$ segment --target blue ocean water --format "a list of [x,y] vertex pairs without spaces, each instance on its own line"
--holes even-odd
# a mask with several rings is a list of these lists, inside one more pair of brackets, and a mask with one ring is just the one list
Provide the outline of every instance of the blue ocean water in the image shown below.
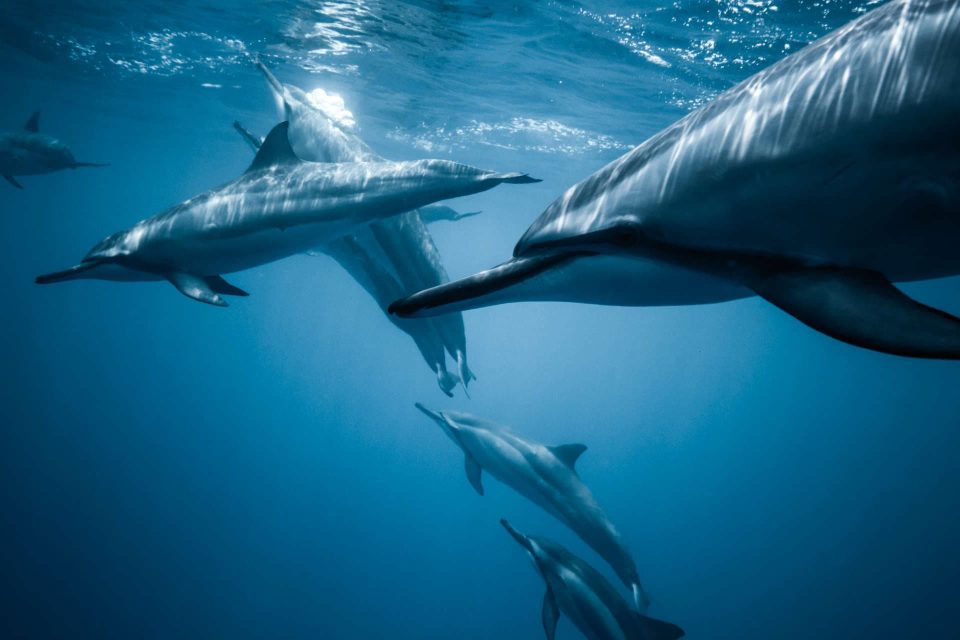
[[[464,478],[462,454],[412,404],[474,412],[546,443],[585,442],[579,472],[626,538],[654,602],[650,614],[680,624],[691,638],[957,638],[956,607],[960,577],[960,401],[957,364],[892,358],[829,340],[758,299],[709,306],[641,309],[541,303],[499,306],[465,313],[471,365],[478,377],[469,397],[444,398],[409,338],[390,325],[363,290],[329,258],[300,256],[233,276],[252,295],[224,309],[193,303],[165,283],[76,282],[38,288],[33,276],[72,265],[101,237],[239,175],[252,155],[230,126],[236,118],[263,134],[277,121],[272,98],[249,58],[257,53],[285,82],[341,96],[368,144],[389,159],[443,158],[543,178],[537,185],[507,186],[449,203],[483,215],[430,227],[452,277],[467,275],[506,259],[525,228],[561,191],[729,86],[864,12],[875,2],[707,0],[662,5],[627,2],[223,2],[7,2],[0,20],[0,130],[16,130],[39,108],[42,130],[65,141],[79,159],[112,166],[22,178],[24,191],[0,183],[0,241],[3,325],[0,401],[3,597],[0,636],[14,638],[539,638],[542,582],[496,520],[559,540],[609,574],[607,567],[557,522],[493,480],[479,498]],[[960,280],[907,284],[917,299],[957,314]],[[558,636],[578,637],[564,619]]]

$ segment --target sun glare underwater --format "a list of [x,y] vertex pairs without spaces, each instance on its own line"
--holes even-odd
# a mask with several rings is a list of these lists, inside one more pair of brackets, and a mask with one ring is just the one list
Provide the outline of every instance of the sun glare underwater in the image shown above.
[[3,338],[2,430],[3,638],[201,638],[731,640],[959,638],[960,463],[960,0],[749,0],[532,2],[401,0],[226,2],[8,0],[0,17],[0,226]]

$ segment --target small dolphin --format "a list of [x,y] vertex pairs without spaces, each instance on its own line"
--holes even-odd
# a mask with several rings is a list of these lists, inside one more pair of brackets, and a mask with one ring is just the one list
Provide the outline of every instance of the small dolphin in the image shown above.
[[511,526],[508,521],[501,519],[501,524],[508,532],[527,552],[546,585],[541,614],[541,619],[547,640],[554,640],[558,619],[562,611],[589,640],[675,640],[684,636],[685,632],[674,624],[648,617],[631,609],[608,581],[595,569],[561,545],[545,538],[524,535]]
[[82,278],[113,280],[169,280],[183,295],[208,304],[228,306],[221,295],[248,295],[224,281],[221,274],[244,270],[306,251],[348,234],[360,225],[441,200],[484,191],[502,183],[527,183],[533,179],[518,173],[500,174],[442,160],[399,162],[326,164],[303,161],[294,154],[287,137],[288,123],[282,122],[270,132],[247,171],[237,180],[184,202],[125,231],[111,235],[93,247],[80,264],[66,270],[37,277],[36,282],[42,284]]
[[464,453],[467,478],[478,494],[484,494],[480,473],[484,470],[542,508],[566,525],[608,562],[632,593],[638,610],[645,611],[649,605],[649,598],[641,586],[636,566],[619,533],[600,508],[595,498],[576,472],[575,463],[587,446],[580,444],[547,446],[523,439],[502,426],[465,413],[432,411],[417,402],[416,407],[436,422]]
[[[450,207],[433,205],[384,220],[378,220],[354,232],[347,247],[340,239],[326,249],[355,279],[361,282],[387,277],[391,282],[373,286],[382,293],[399,283],[400,291],[393,297],[377,301],[385,312],[392,299],[449,281],[437,248],[424,223],[423,214],[440,215],[460,215]],[[341,125],[334,114],[315,104],[306,93],[297,87],[281,83],[263,63],[257,60],[256,65],[265,78],[284,116],[290,123],[289,137],[294,150],[302,159],[320,162],[339,162],[384,161],[348,125]],[[451,395],[449,384],[458,379],[466,390],[469,382],[475,378],[467,363],[464,323],[461,314],[449,314],[426,323],[403,323],[396,325],[411,335],[427,359],[425,350],[435,354],[436,350],[430,343],[440,340],[457,365],[459,377],[447,373],[445,357],[438,362],[432,357],[426,360],[438,375],[438,381],[444,393]],[[256,142],[256,138],[236,123],[234,124],[252,147]],[[363,272],[365,265],[375,270]]]
[[449,206],[441,205],[431,205],[433,206],[424,207],[418,210],[425,223],[431,223],[439,221],[457,221],[483,213],[481,211],[459,212]]
[[0,174],[16,188],[24,188],[14,177],[19,176],[46,174],[65,169],[74,169],[80,167],[104,167],[109,165],[104,164],[76,161],[70,149],[60,141],[50,136],[39,133],[39,111],[32,114],[24,126],[23,131],[0,134]]
[[759,295],[817,331],[857,346],[907,357],[960,359],[960,319],[909,299],[890,282],[921,280],[960,274],[960,132],[960,0],[891,1],[751,77],[573,187],[549,206],[516,245],[513,259],[488,271],[399,300],[390,309],[404,316],[423,316],[521,300],[551,300],[634,306],[706,304]]

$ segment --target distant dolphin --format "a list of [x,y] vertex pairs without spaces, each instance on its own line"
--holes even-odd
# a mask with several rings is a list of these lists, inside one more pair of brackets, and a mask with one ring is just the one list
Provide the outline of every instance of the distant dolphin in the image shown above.
[[78,266],[36,278],[39,284],[82,278],[114,280],[168,280],[184,295],[207,304],[228,306],[221,295],[248,295],[225,281],[220,274],[240,271],[303,252],[348,234],[360,225],[443,199],[481,192],[503,183],[527,183],[533,180],[524,174],[502,174],[441,160],[402,162],[324,164],[304,161],[295,156],[287,138],[287,122],[273,128],[247,171],[239,179],[189,200],[97,243]]
[[14,177],[19,176],[44,174],[66,169],[74,169],[80,167],[104,167],[109,165],[104,164],[76,161],[70,149],[60,141],[50,136],[39,133],[39,111],[33,113],[24,126],[24,131],[0,133],[0,174],[16,188],[24,188]]
[[527,552],[546,585],[541,614],[541,619],[547,640],[554,640],[559,614],[564,613],[589,640],[675,640],[684,636],[685,632],[674,624],[645,616],[631,609],[608,581],[585,561],[574,555],[560,544],[544,538],[524,535],[511,526],[507,520],[500,520],[501,524]]
[[643,612],[649,607],[649,598],[642,588],[634,561],[624,545],[619,533],[601,509],[589,489],[581,480],[575,469],[576,460],[587,448],[581,444],[547,446],[523,439],[502,426],[465,413],[432,411],[417,402],[417,408],[434,420],[464,453],[467,478],[477,492],[483,496],[481,474],[484,470],[528,499],[565,524],[610,564],[626,586],[631,589],[637,608]]
[[483,213],[481,211],[459,212],[449,206],[441,205],[431,205],[433,206],[423,207],[418,210],[425,223],[430,223],[440,221],[457,221]]
[[[381,294],[398,284],[400,292],[389,298],[381,299],[374,295],[384,312],[392,299],[449,281],[434,242],[421,217],[421,212],[436,215],[459,215],[447,206],[433,205],[386,220],[379,220],[354,232],[349,243],[339,240],[326,249],[355,279],[361,282],[385,278],[390,281],[373,285]],[[332,114],[314,105],[307,94],[297,87],[281,83],[258,59],[256,65],[265,78],[285,116],[289,120],[291,145],[302,159],[323,162],[385,161],[348,127],[339,125]],[[437,373],[441,389],[449,396],[458,377],[447,373],[443,347],[457,363],[460,381],[465,389],[474,376],[467,363],[466,337],[461,314],[450,314],[427,322],[406,322],[397,325],[413,337],[428,363]],[[443,344],[438,362],[433,343],[439,340]],[[428,357],[425,350],[435,355]]]
[[575,186],[549,206],[518,243],[513,259],[486,272],[416,294],[391,307],[401,316],[423,316],[521,300],[551,300],[638,306],[703,304],[759,295],[818,331],[851,344],[891,354],[930,358],[960,359],[960,319],[913,301],[890,283],[960,274],[960,13],[960,0],[893,1],[872,11],[743,82]]

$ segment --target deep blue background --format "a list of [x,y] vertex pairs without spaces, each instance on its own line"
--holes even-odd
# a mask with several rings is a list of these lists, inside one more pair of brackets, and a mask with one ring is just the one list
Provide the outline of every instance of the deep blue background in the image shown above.
[[[331,3],[271,3],[228,12],[206,4],[14,4],[0,31],[0,129],[18,129],[34,109],[42,108],[41,129],[65,140],[81,160],[111,162],[111,167],[23,178],[23,192],[0,182],[0,423],[1,637],[187,638],[540,638],[541,581],[496,519],[560,540],[607,569],[554,521],[490,479],[483,499],[467,485],[459,452],[412,404],[471,411],[546,443],[585,442],[579,471],[625,536],[655,603],[650,613],[681,624],[694,639],[957,637],[960,520],[960,364],[899,359],[863,351],[824,338],[759,300],[688,308],[625,309],[539,303],[490,308],[466,314],[471,364],[479,377],[470,398],[444,399],[409,338],[392,328],[361,289],[328,258],[297,257],[230,278],[252,295],[223,310],[190,302],[165,283],[132,284],[86,281],[39,288],[33,276],[72,265],[102,236],[238,175],[251,157],[229,126],[237,116],[262,133],[275,121],[270,97],[256,72],[222,40],[235,37],[268,57],[280,76],[307,89],[322,86],[343,94],[373,148],[391,158],[445,157],[498,170],[527,171],[545,181],[531,186],[505,186],[452,204],[485,215],[432,227],[452,276],[463,276],[503,260],[527,225],[559,192],[710,95],[860,11],[851,3],[788,4],[745,19],[742,3],[689,3],[662,13],[625,6],[404,3],[321,13]],[[960,281],[952,279],[904,287],[927,303],[960,314]],[[316,23],[336,31],[327,41],[361,45],[335,56],[302,35]],[[137,38],[166,30],[220,37],[172,36],[173,49],[145,45]],[[670,65],[654,64],[638,50],[654,52]],[[559,637],[576,637],[565,620]]]

